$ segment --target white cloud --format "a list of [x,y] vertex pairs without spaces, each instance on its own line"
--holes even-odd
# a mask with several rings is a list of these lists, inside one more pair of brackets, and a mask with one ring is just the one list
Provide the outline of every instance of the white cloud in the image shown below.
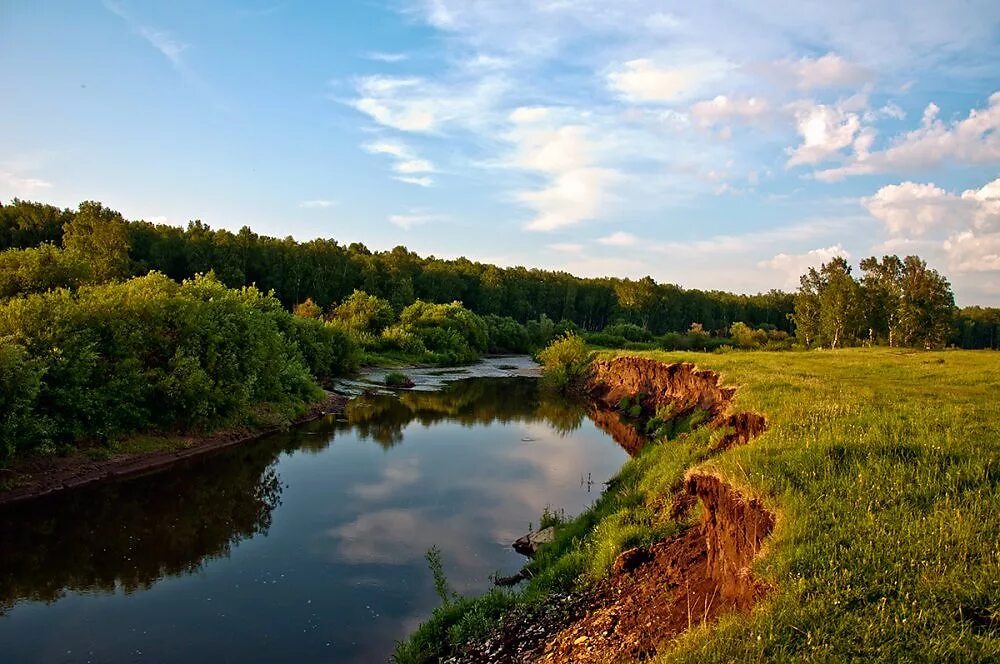
[[808,90],[828,88],[845,88],[859,86],[872,80],[873,76],[872,72],[865,68],[850,62],[835,53],[829,53],[817,58],[804,57],[794,60],[790,59],[780,60],[765,66],[764,70],[772,76],[801,90]]
[[703,126],[710,126],[734,120],[751,121],[762,117],[771,112],[770,104],[764,99],[755,97],[737,98],[720,95],[712,99],[692,104],[690,111],[692,116]]
[[600,167],[595,162],[596,145],[590,140],[587,126],[575,124],[554,124],[556,117],[546,124],[538,121],[548,117],[534,109],[530,111],[520,109],[512,115],[519,120],[506,137],[515,147],[513,156],[507,165],[541,174],[549,178],[547,183],[541,190],[522,190],[515,194],[516,200],[535,210],[535,217],[524,226],[529,231],[550,231],[574,225],[597,217],[607,196],[607,188],[617,175],[613,170]]
[[434,172],[434,167],[430,162],[424,159],[408,159],[396,163],[393,168],[396,172],[406,174]]
[[335,206],[337,202],[330,200],[317,199],[311,200],[302,201],[299,205],[300,208],[310,209],[329,208]]
[[797,132],[802,138],[802,144],[795,148],[788,148],[789,158],[787,162],[788,167],[804,164],[815,164],[829,159],[837,155],[844,149],[852,145],[861,128],[860,120],[857,114],[848,112],[839,107],[835,107],[809,102],[799,102],[793,106]]
[[520,201],[536,210],[536,217],[524,226],[527,230],[538,231],[550,231],[578,224],[582,221],[595,218],[599,213],[604,196],[605,185],[613,175],[611,171],[599,168],[577,168],[560,174],[553,178],[548,186],[539,191],[525,191],[517,194]]
[[409,56],[405,53],[391,52],[381,52],[375,51],[373,52],[369,52],[365,57],[370,60],[388,63],[395,63],[407,60]]
[[190,46],[175,39],[168,32],[161,30],[144,26],[138,27],[138,33],[163,55],[175,65],[181,64],[181,54]]
[[839,256],[849,259],[851,254],[839,243],[828,247],[814,249],[800,254],[779,253],[770,259],[758,263],[759,267],[770,269],[782,273],[784,277],[784,288],[794,288],[798,283],[799,277],[811,267],[818,267],[823,263],[829,262],[833,258]]
[[394,158],[393,171],[399,174],[395,179],[404,182],[425,187],[433,185],[433,179],[425,175],[417,177],[421,174],[432,173],[436,172],[434,165],[428,160],[418,157],[410,147],[402,143],[389,141],[378,141],[361,146],[369,153],[387,155]]
[[550,114],[550,109],[543,107],[519,107],[510,113],[509,118],[512,122],[520,124],[537,122],[544,119]]
[[440,221],[444,219],[443,215],[432,214],[414,210],[404,214],[398,214],[390,215],[388,219],[389,222],[407,231],[417,226],[426,224],[431,222]]
[[1000,161],[1000,92],[995,92],[989,98],[988,106],[984,109],[972,109],[967,118],[947,124],[939,118],[939,108],[931,102],[926,108],[919,128],[896,137],[886,149],[874,152],[856,151],[844,166],[819,171],[814,174],[817,179],[828,182],[837,181],[852,175],[931,168],[950,162],[965,164],[986,164]]
[[120,4],[111,0],[103,0],[104,7],[126,22],[132,29],[170,61],[175,67],[180,68],[182,63],[181,55],[190,46],[173,37],[169,32],[140,23]]
[[882,187],[873,196],[863,199],[863,204],[875,218],[883,222],[893,239],[906,243],[918,238],[942,249],[951,270],[959,272],[975,272],[1000,270],[1000,179],[996,179],[980,188],[967,190],[958,195],[947,191],[931,183],[923,184],[908,182]]
[[712,80],[718,78],[724,67],[717,63],[708,63],[677,67],[660,66],[651,59],[641,58],[626,62],[606,75],[611,88],[621,94],[629,102],[671,102],[690,97]]
[[423,187],[427,188],[433,186],[434,181],[431,177],[425,176],[398,176],[393,178],[398,181]]
[[471,82],[447,83],[412,77],[366,76],[355,81],[357,96],[348,103],[359,111],[371,117],[376,123],[402,131],[424,133],[437,131],[449,124],[472,126],[480,125],[489,115],[507,84],[503,79],[496,77],[483,77]]
[[862,199],[862,203],[872,216],[884,223],[891,234],[900,235],[920,236],[931,230],[937,230],[954,222],[956,208],[963,205],[961,198],[950,194],[932,183],[922,184],[907,181],[896,185],[884,186],[872,196]]
[[598,239],[597,242],[604,245],[609,246],[623,247],[635,245],[637,242],[637,238],[633,235],[629,233],[620,231]]
[[964,231],[950,237],[942,244],[948,256],[950,269],[958,271],[967,272],[977,272],[1000,271],[1000,233],[976,234],[972,231]]
[[24,177],[8,171],[4,171],[0,170],[0,181],[12,190],[16,194],[32,194],[40,190],[51,188],[52,184],[45,180],[39,178],[29,177]]
[[553,243],[546,246],[553,251],[564,253],[577,254],[582,252],[584,248],[582,244],[576,243]]

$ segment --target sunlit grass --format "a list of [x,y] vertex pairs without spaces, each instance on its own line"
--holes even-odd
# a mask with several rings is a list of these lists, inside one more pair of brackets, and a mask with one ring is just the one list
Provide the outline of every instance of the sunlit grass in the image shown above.
[[987,351],[914,352],[885,349],[852,349],[843,351],[715,354],[646,352],[640,354],[667,362],[686,361],[721,372],[724,383],[740,386],[734,408],[765,413],[770,428],[750,444],[713,456],[708,451],[717,435],[702,429],[648,449],[625,465],[593,508],[561,527],[553,544],[543,548],[531,566],[536,576],[520,593],[499,591],[443,609],[399,650],[398,661],[426,661],[469,638],[484,634],[512,605],[530,606],[552,593],[604,576],[621,550],[663,538],[680,528],[667,518],[669,499],[687,471],[694,469],[718,475],[748,494],[760,496],[779,518],[754,570],[775,588],[750,616],[729,616],[712,628],[695,630],[661,652],[661,661],[832,661],[864,658],[881,661],[983,661],[1000,657],[1000,464],[1000,354]]
[[925,353],[858,349],[834,352],[702,354],[648,354],[663,361],[690,361],[721,372],[726,383],[740,385],[735,407],[766,413],[770,429],[750,444],[706,461],[702,466],[766,500],[779,515],[779,522],[755,571],[775,586],[773,594],[751,617],[726,620],[716,629],[691,634],[662,661],[738,661],[785,659],[823,661],[860,658],[882,660],[981,661],[1000,655],[1000,414],[997,397],[1000,380],[1000,354],[970,351]]

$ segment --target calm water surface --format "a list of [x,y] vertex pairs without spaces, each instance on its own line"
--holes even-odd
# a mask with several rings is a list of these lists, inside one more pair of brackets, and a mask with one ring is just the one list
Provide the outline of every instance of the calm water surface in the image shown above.
[[441,392],[404,392],[397,396],[361,397],[351,402],[345,416],[328,418],[156,474],[0,510],[0,659],[5,662],[378,662],[387,659],[396,641],[405,637],[438,604],[424,557],[429,546],[440,546],[447,576],[455,589],[466,594],[486,591],[492,572],[514,573],[524,561],[509,546],[548,505],[575,514],[592,502],[627,454],[591,422],[578,406],[539,394],[534,380],[523,378],[478,378],[451,383]]

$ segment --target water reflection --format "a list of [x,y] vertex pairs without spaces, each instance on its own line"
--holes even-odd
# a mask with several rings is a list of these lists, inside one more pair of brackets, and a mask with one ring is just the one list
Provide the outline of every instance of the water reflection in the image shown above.
[[494,423],[542,421],[560,433],[568,433],[579,428],[585,416],[585,410],[581,404],[539,391],[535,380],[524,378],[496,379],[484,378],[449,383],[439,392],[404,391],[396,395],[378,395],[357,397],[347,405],[344,418],[338,422],[337,430],[353,429],[362,439],[372,439],[387,448],[402,442],[402,430],[415,421],[427,427],[446,420],[469,426]]
[[441,546],[451,584],[461,592],[482,592],[491,572],[516,570],[522,561],[508,546],[547,505],[576,513],[596,497],[597,486],[620,466],[626,454],[599,431],[580,405],[540,393],[533,379],[460,380],[439,391],[356,398],[343,416],[331,417],[157,474],[73,492],[0,511],[0,640],[10,661],[96,661],[132,659],[138,650],[158,661],[229,660],[252,661],[380,661],[437,603],[422,555],[431,545]]
[[164,576],[195,572],[206,559],[228,555],[234,543],[269,530],[273,511],[280,502],[281,489],[274,466],[277,450],[274,445],[259,445],[215,459],[209,464],[191,464],[183,470],[156,474],[130,482],[118,482],[96,490],[81,490],[0,511],[0,612],[7,612],[19,599],[54,601],[68,590],[112,592],[120,589],[127,593],[147,588]]

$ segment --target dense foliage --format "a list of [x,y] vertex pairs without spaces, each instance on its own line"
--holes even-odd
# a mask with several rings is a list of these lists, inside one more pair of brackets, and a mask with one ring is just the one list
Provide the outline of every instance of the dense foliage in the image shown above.
[[860,261],[863,277],[858,282],[851,273],[851,267],[845,259],[838,257],[822,265],[820,269],[811,268],[801,279],[801,285],[795,300],[795,314],[796,335],[805,346],[819,345],[834,348],[862,343],[931,348],[943,347],[952,336],[955,311],[954,298],[948,281],[917,256],[909,256],[902,260],[896,256],[886,256],[880,261],[873,257]]
[[121,282],[82,287],[74,291],[59,289],[0,302],[0,429],[3,441],[0,462],[26,452],[46,452],[88,440],[103,442],[137,430],[209,427],[234,420],[287,419],[320,394],[312,376],[323,378],[345,372],[355,360],[350,336],[319,321],[291,316],[277,300],[253,288],[229,289],[212,276],[197,277],[180,284],[158,273]]
[[[712,291],[688,290],[669,284],[658,284],[649,278],[633,280],[611,278],[581,279],[565,273],[523,268],[500,268],[463,259],[449,261],[417,255],[400,246],[388,252],[373,252],[360,244],[345,246],[329,238],[300,242],[257,235],[245,226],[238,233],[215,229],[195,220],[184,229],[140,221],[123,222],[99,239],[107,257],[126,247],[131,275],[157,270],[178,281],[213,270],[228,287],[255,285],[264,292],[272,291],[288,309],[309,298],[324,311],[360,290],[388,301],[397,312],[418,299],[436,303],[459,301],[479,315],[510,317],[523,324],[544,315],[553,321],[567,320],[585,330],[598,331],[618,320],[642,326],[655,335],[687,329],[694,321],[703,324],[708,331],[720,332],[739,319],[755,326],[769,324],[791,332],[786,315],[792,311],[792,295],[775,291],[751,296]],[[78,211],[62,210],[52,206],[16,200],[0,209],[0,249],[33,247],[43,242],[63,243],[63,228],[83,217],[82,225],[120,220],[120,216],[94,202],[82,203]],[[101,269],[115,270],[115,265],[102,261]],[[124,228],[127,236],[123,241],[115,229]]]
[[583,376],[590,362],[590,354],[583,339],[576,334],[567,334],[558,338],[537,354],[544,371],[544,380],[549,386],[559,389],[566,389]]

